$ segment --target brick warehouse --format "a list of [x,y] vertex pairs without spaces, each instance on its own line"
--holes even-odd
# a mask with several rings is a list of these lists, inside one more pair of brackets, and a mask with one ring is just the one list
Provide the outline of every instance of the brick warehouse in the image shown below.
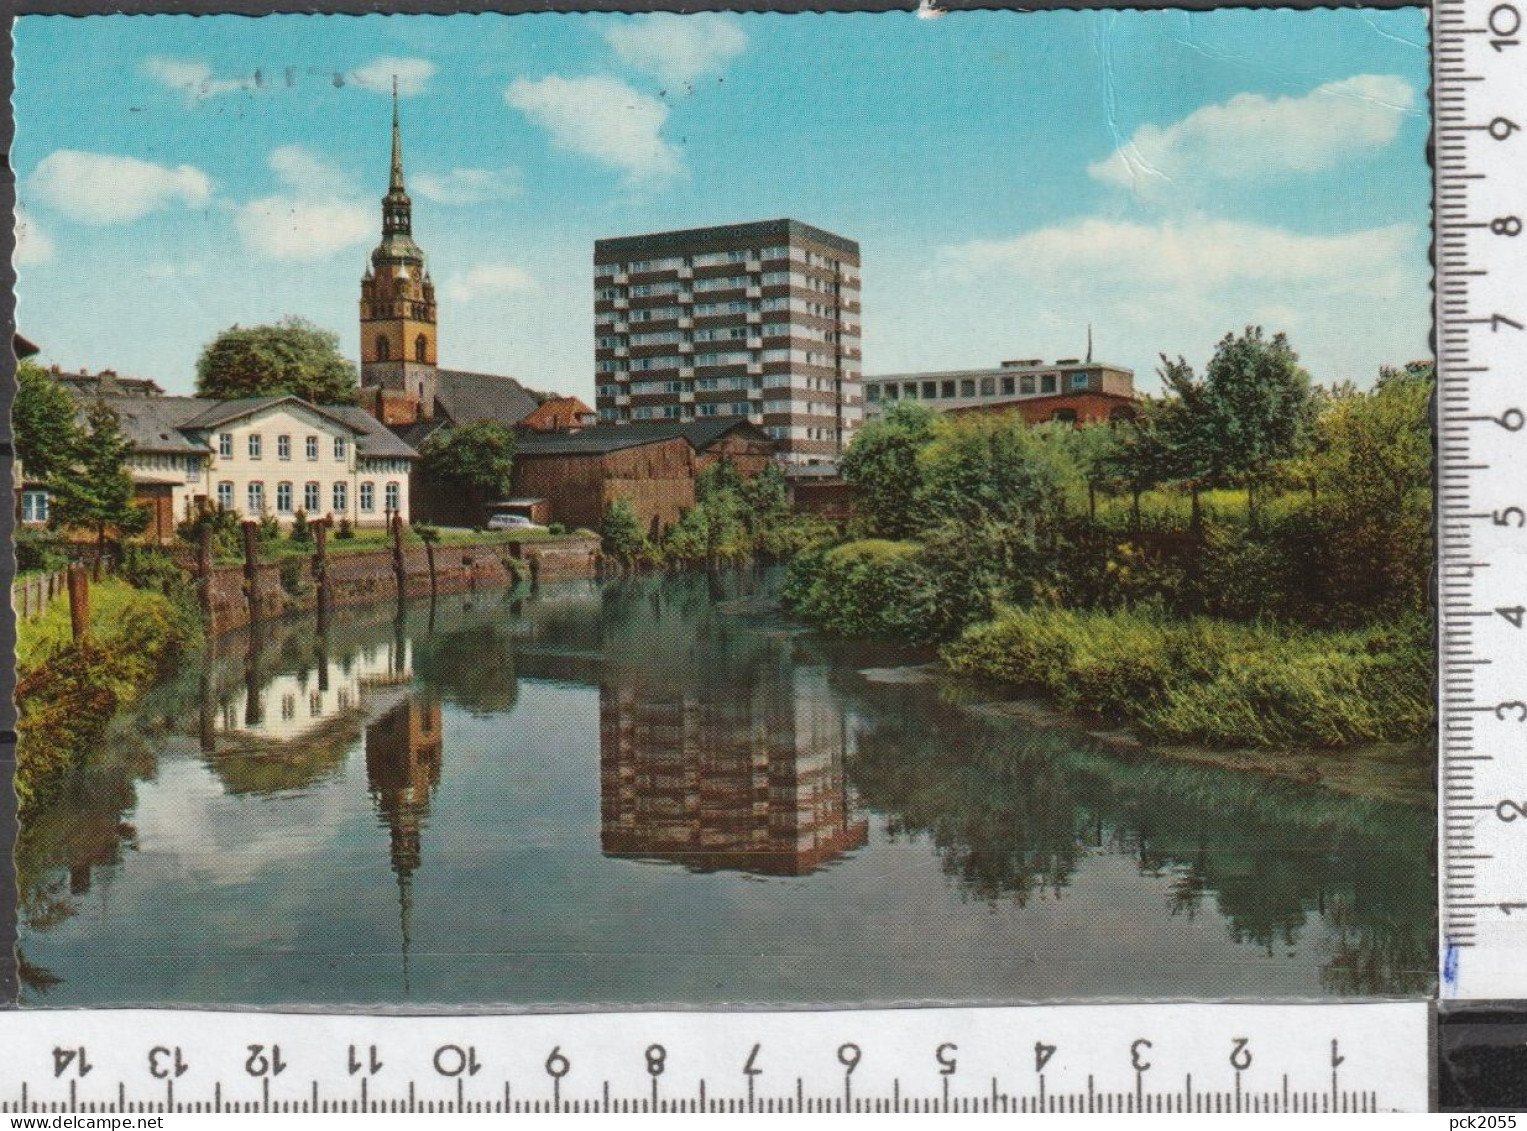
[[514,462],[514,492],[518,497],[546,499],[553,519],[571,528],[599,529],[605,508],[618,499],[629,500],[647,533],[659,536],[696,503],[695,477],[703,468],[723,458],[733,462],[746,477],[764,469],[773,459],[773,444],[758,428],[739,418],[723,419],[682,424],[603,425],[579,431],[522,434]]

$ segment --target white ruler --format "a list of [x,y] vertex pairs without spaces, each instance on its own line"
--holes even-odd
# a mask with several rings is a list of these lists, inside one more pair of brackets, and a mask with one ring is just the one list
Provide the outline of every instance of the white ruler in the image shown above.
[[1527,5],[1521,0],[1438,0],[1434,10],[1437,276],[1440,655],[1440,925],[1442,997],[1470,999],[1527,997],[1527,457],[1527,135]]
[[651,1013],[399,1018],[138,1011],[12,1013],[0,1024],[0,1112],[489,1112],[596,1111],[1358,1112],[1427,1109],[1429,1009],[1423,1002],[1378,1004],[1065,1006],[776,1013]]

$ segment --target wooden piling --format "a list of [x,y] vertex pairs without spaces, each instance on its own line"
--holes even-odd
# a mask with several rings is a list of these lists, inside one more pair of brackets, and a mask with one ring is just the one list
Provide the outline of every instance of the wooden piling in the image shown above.
[[205,524],[200,528],[197,552],[197,583],[199,603],[204,622],[210,626],[213,618],[212,583],[213,558],[212,545],[212,528]]
[[90,602],[88,573],[82,565],[69,566],[67,581],[70,609],[72,636],[75,646],[84,643],[88,638],[90,622]]
[[315,538],[315,550],[312,566],[316,591],[316,610],[320,633],[326,630],[332,597],[331,583],[327,569],[327,538],[330,520],[322,519],[309,524]]
[[249,611],[249,620],[252,625],[260,620],[260,609],[258,585],[258,545],[259,523],[247,519],[242,525],[244,563],[244,588]]
[[391,520],[393,566],[396,584],[397,600],[400,606],[406,601],[406,574],[403,545],[404,524],[400,514],[395,513]]

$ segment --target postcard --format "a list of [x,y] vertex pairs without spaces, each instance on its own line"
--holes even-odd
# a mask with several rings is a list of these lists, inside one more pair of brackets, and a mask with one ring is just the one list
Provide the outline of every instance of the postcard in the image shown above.
[[614,1008],[1425,998],[1435,990],[1429,27],[1424,9],[809,13],[25,17],[15,24],[17,641],[19,966],[23,1006]]

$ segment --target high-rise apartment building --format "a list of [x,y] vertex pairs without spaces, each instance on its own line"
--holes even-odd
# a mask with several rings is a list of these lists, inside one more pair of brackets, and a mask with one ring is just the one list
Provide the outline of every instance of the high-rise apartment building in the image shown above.
[[784,219],[599,240],[595,245],[596,407],[602,422],[679,421],[731,416],[746,417],[775,440],[777,457],[791,466],[835,461],[862,419],[859,244],[794,220]]

